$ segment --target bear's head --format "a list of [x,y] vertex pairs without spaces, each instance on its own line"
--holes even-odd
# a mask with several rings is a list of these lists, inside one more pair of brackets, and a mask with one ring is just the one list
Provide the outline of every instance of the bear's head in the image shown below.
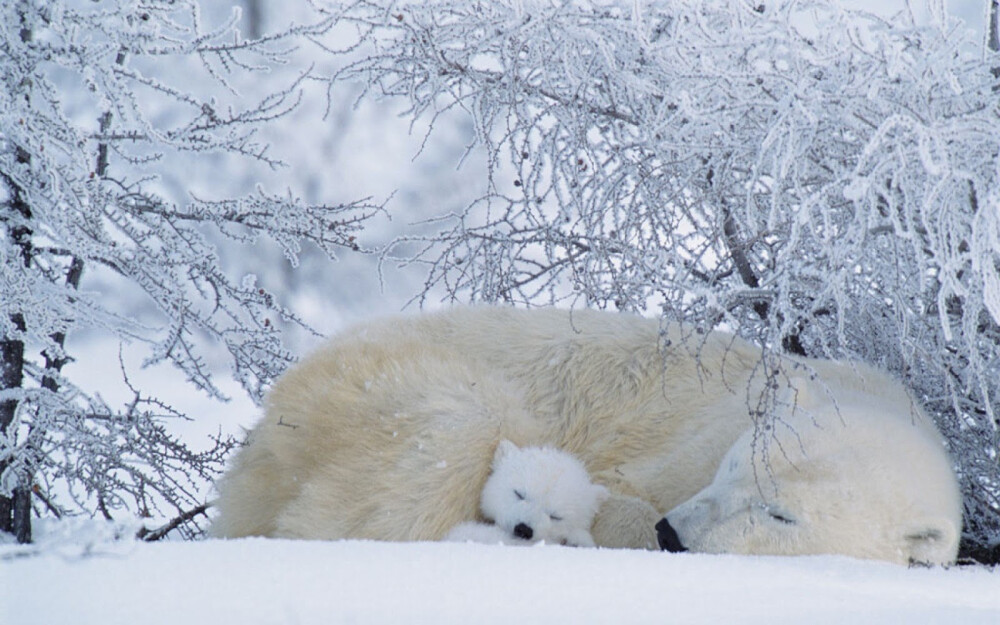
[[939,432],[897,383],[871,371],[867,372],[887,385],[883,388],[840,388],[801,378],[791,380],[776,402],[776,418],[764,427],[752,428],[741,436],[724,457],[711,484],[684,503],[671,510],[657,526],[661,547],[671,551],[783,555],[833,553],[905,563],[917,562],[941,564],[955,562],[961,530],[961,496],[955,475]]
[[608,494],[607,488],[592,483],[584,466],[575,457],[550,447],[530,447],[520,448],[505,439],[498,446],[493,460],[492,471],[483,489],[481,507],[484,516],[513,537],[533,542],[543,542],[575,546],[594,546],[589,528],[597,511]]

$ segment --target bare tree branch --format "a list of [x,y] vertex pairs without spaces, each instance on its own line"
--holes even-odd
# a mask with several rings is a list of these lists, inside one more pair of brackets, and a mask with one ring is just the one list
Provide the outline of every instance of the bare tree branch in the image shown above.
[[[704,330],[721,324],[762,345],[762,363],[782,351],[814,357],[860,359],[897,372],[912,387],[949,438],[963,482],[968,510],[966,538],[984,545],[1000,541],[1000,218],[996,60],[939,13],[926,25],[905,14],[887,18],[809,0],[780,3],[683,3],[621,6],[609,3],[475,3],[443,0],[400,6],[364,1],[340,3],[329,14],[356,27],[372,54],[349,61],[332,79],[364,82],[372,95],[403,99],[411,116],[435,119],[445,111],[465,111],[488,158],[484,194],[477,202],[424,224],[429,234],[403,236],[383,252],[383,261],[426,266],[427,276],[419,301],[443,291],[445,299],[540,304],[564,303],[666,314]],[[997,1],[992,0],[991,46],[995,46]]]
[[146,542],[154,542],[160,540],[172,531],[200,515],[205,515],[207,510],[211,507],[211,503],[204,503],[179,515],[164,525],[154,530],[143,527],[136,533],[136,538]]
[[[91,331],[146,351],[146,364],[169,363],[182,372],[192,386],[224,400],[209,363],[210,348],[217,345],[241,386],[256,400],[294,358],[282,341],[281,323],[307,326],[250,275],[233,275],[218,258],[217,240],[252,243],[262,238],[274,240],[294,265],[304,244],[312,244],[332,259],[341,251],[362,251],[356,238],[366,220],[382,208],[364,200],[345,204],[308,203],[292,193],[190,199],[191,193],[167,194],[160,176],[171,158],[188,170],[201,155],[229,156],[275,168],[282,167],[259,134],[298,107],[304,88],[317,78],[309,65],[278,74],[297,48],[330,31],[334,19],[317,15],[314,21],[245,41],[235,29],[236,11],[215,28],[204,28],[197,0],[152,3],[129,0],[113,4],[14,1],[0,4],[0,265],[0,530],[29,540],[33,497],[44,504],[33,509],[43,515],[149,516],[188,509],[203,499],[199,490],[218,474],[235,440],[218,435],[205,450],[194,451],[197,441],[182,441],[171,429],[171,421],[186,417],[168,403],[133,385],[123,364],[122,379],[133,395],[123,406],[108,405],[99,394],[79,388],[68,376],[70,336]],[[200,531],[192,515],[178,517],[173,526],[190,538]],[[245,95],[236,87],[266,74],[274,81]],[[134,315],[115,308],[126,296],[140,301]],[[110,267],[117,283],[100,277],[89,282],[85,270],[103,276]]]

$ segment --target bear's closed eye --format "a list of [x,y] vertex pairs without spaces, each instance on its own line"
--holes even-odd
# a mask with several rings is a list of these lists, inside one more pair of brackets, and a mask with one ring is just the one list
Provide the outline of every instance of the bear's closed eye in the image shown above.
[[771,511],[767,512],[771,518],[782,523],[790,525],[794,525],[796,522],[795,520],[783,514]]

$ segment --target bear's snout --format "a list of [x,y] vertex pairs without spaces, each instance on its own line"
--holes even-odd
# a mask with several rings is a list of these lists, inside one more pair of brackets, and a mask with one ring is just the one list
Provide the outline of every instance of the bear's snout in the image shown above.
[[654,526],[657,532],[658,542],[661,549],[673,553],[686,552],[688,549],[683,546],[675,529],[671,526],[666,517],[664,517]]
[[526,540],[530,540],[533,536],[533,529],[529,526],[524,523],[518,523],[515,527],[513,532],[515,537],[520,538]]

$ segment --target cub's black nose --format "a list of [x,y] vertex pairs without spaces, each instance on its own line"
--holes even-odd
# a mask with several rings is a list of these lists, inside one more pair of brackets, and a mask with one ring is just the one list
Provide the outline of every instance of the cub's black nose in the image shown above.
[[674,528],[669,523],[665,516],[654,526],[657,531],[658,542],[661,550],[666,550],[673,553],[685,552],[688,550],[681,543],[679,538]]
[[516,525],[513,532],[516,537],[526,540],[530,540],[533,535],[533,529],[529,526],[523,523],[518,523],[520,524]]

